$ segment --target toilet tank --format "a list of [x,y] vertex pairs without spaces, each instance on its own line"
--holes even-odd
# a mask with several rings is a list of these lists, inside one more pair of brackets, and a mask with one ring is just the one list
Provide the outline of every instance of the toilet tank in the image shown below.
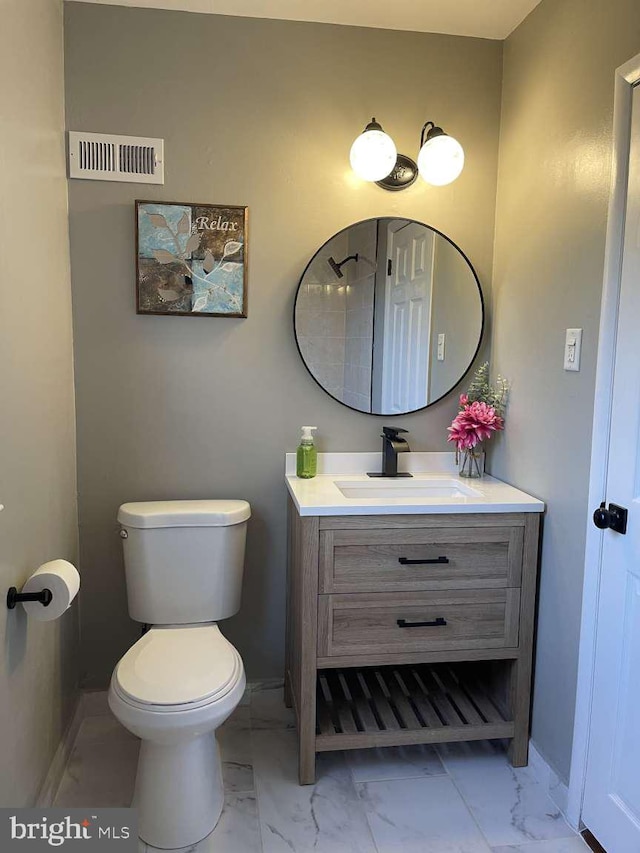
[[168,624],[188,624],[222,620],[235,614],[240,608],[247,522],[250,516],[250,504],[241,500],[194,500],[127,503],[120,507],[117,518],[120,525],[123,544],[129,615],[136,621],[157,625]]

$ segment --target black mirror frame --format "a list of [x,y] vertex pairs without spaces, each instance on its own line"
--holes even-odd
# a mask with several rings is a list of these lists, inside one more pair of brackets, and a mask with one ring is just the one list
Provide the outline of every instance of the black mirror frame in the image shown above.
[[[485,327],[486,315],[484,298],[480,282],[475,269],[465,252],[450,238],[438,229],[421,221],[401,216],[379,216],[357,221],[348,225],[331,235],[316,251],[308,262],[298,282],[293,307],[293,327],[296,346],[302,362],[306,370],[317,385],[328,396],[343,406],[362,415],[367,415],[380,418],[401,417],[423,411],[439,402],[452,393],[469,373],[477,357],[482,343]],[[362,411],[340,400],[324,388],[308,366],[301,350],[296,327],[296,308],[301,285],[308,270],[318,255],[329,242],[351,228],[369,222],[378,222],[382,219],[405,219],[409,222],[415,223],[429,229],[444,239],[460,253],[466,262],[475,280],[480,300],[481,314],[481,325],[478,343],[466,369],[453,386],[441,396],[422,407],[402,413],[388,414]]]

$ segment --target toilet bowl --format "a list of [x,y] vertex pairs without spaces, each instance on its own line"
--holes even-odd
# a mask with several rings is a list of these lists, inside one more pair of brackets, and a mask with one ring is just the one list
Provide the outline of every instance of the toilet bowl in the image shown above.
[[242,697],[246,683],[244,669],[239,654],[213,623],[193,626],[165,626],[151,629],[122,657],[113,674],[109,694],[109,706],[121,724],[142,740],[133,805],[139,811],[139,837],[151,846],[163,849],[181,848],[197,843],[212,832],[222,811],[224,796],[219,752],[215,732],[234,710]]
[[169,850],[194,845],[213,831],[223,809],[224,793],[216,731],[241,701],[246,682],[241,656],[220,631],[216,621],[232,616],[240,607],[246,528],[251,509],[246,501],[197,500],[123,504],[118,513],[124,550],[129,612],[133,619],[152,626],[124,655],[113,671],[108,699],[111,710],[124,727],[141,739],[133,805],[138,811],[139,837],[152,847]]

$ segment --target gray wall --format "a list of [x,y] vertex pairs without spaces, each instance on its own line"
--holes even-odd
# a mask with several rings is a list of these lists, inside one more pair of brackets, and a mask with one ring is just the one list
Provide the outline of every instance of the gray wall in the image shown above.
[[[0,593],[3,597],[10,586],[20,586],[41,563],[58,557],[76,561],[77,531],[71,317],[64,141],[62,7],[56,0],[2,0],[0,38],[0,196],[0,402],[0,501],[5,507],[0,516]],[[55,623],[28,622],[22,606],[10,611],[0,606],[0,634],[3,648],[0,657],[0,807],[33,805],[77,699],[77,604]]]
[[[153,498],[244,497],[252,504],[242,611],[223,628],[242,653],[250,676],[281,673],[284,623],[285,515],[282,454],[296,447],[300,424],[318,424],[320,450],[372,450],[378,448],[381,419],[350,411],[325,395],[309,377],[296,352],[291,317],[297,280],[311,255],[330,235],[351,222],[374,216],[403,215],[434,224],[466,250],[486,287],[492,267],[502,53],[500,42],[435,35],[70,3],[66,8],[67,123],[70,129],[165,137],[167,183],[162,187],[71,181],[70,204],[76,370],[81,553],[85,594],[82,611],[85,684],[105,685],[115,661],[138,634],[129,620],[115,515],[121,501]],[[135,197],[247,204],[250,211],[248,320],[137,316],[134,312],[134,260],[133,201]],[[460,180],[446,188],[432,188],[421,182],[404,193],[391,194],[357,180],[348,166],[349,145],[373,114],[384,123],[401,150],[415,155],[420,127],[430,117],[449,129],[464,145],[468,163]],[[446,450],[446,428],[456,409],[455,394],[430,410],[400,419],[415,450]]]
[[[569,769],[574,710],[590,448],[598,324],[602,284],[607,206],[609,193],[614,69],[640,51],[640,4],[634,0],[544,0],[505,43],[503,101],[495,251],[493,368],[513,381],[506,435],[500,438],[490,467],[494,474],[547,500],[548,510],[544,529],[532,735],[538,749],[566,780]],[[584,327],[581,372],[568,374],[562,370],[564,331],[567,327]]]

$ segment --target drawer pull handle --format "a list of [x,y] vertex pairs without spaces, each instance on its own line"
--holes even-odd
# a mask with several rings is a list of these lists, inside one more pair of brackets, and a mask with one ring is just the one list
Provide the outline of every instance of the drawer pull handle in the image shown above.
[[446,619],[439,617],[432,621],[422,621],[410,622],[404,619],[398,619],[397,622],[398,627],[403,628],[430,627],[439,627],[448,625]]
[[438,564],[449,564],[449,559],[445,556],[439,556],[435,558],[419,559],[411,559],[404,557],[399,557],[398,560],[401,565],[415,565]]

